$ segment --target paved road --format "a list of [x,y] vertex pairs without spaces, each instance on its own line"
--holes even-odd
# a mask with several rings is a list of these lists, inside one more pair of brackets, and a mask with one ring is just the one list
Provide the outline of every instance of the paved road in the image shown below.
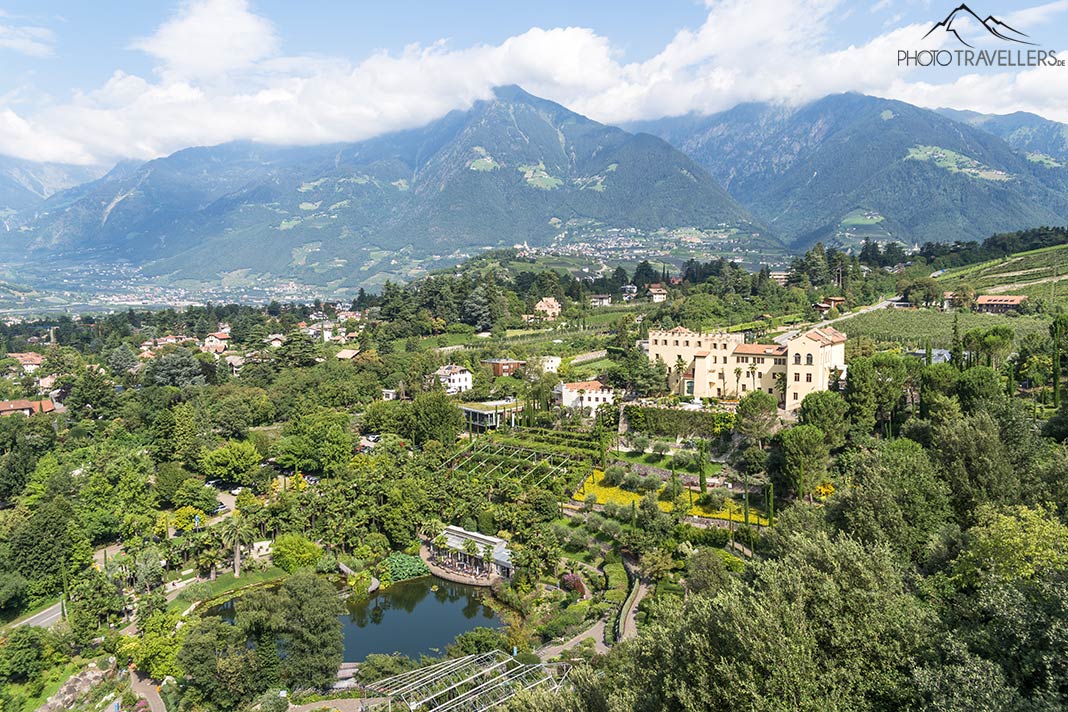
[[15,627],[23,625],[28,625],[40,627],[49,628],[58,623],[61,618],[61,607],[59,603],[49,607],[34,615],[19,621],[14,622],[11,626]]
[[562,643],[545,647],[536,652],[542,660],[552,660],[564,652],[577,646],[587,638],[593,638],[595,651],[599,654],[605,654],[609,648],[604,642],[606,619],[601,618],[589,628],[579,633],[569,640]]
[[[821,322],[804,327],[805,329],[820,328],[848,319],[877,310],[887,308],[893,302],[901,298],[895,296],[893,299],[881,301],[877,304],[864,307],[857,311],[844,315],[832,320],[825,320]],[[802,329],[795,329],[790,331],[785,332],[774,338],[774,342],[780,344],[784,344],[798,335]]]
[[143,676],[137,671],[132,671],[131,676],[131,687],[134,693],[148,701],[151,712],[167,712],[165,704],[159,694],[155,681]]

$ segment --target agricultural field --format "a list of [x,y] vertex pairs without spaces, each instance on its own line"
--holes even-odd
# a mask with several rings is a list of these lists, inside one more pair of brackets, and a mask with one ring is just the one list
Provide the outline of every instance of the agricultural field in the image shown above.
[[1012,178],[1011,174],[987,166],[974,159],[954,151],[936,146],[918,145],[909,149],[906,160],[915,160],[932,162],[939,167],[954,173],[963,173],[977,179],[996,181],[1007,181]]
[[928,337],[933,348],[951,348],[952,343],[954,318],[959,316],[959,327],[962,334],[973,328],[988,329],[995,326],[1007,325],[1014,330],[1018,341],[1030,333],[1047,332],[1049,323],[1048,318],[1035,316],[1011,316],[965,312],[954,313],[931,310],[907,310],[881,309],[837,322],[834,327],[847,334],[848,338],[869,337],[876,341],[900,343],[905,348],[923,348]]
[[950,270],[939,276],[939,280],[951,292],[958,284],[965,283],[975,288],[979,294],[1018,294],[1042,299],[1048,303],[1068,306],[1068,244],[1016,254],[1008,257]]

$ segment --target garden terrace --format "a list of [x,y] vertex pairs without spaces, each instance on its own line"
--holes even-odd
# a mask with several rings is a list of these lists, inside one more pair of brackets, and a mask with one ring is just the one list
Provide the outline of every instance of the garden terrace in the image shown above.
[[543,686],[558,688],[566,676],[566,668],[539,664],[523,664],[500,650],[443,661],[429,666],[390,677],[368,685],[369,689],[389,698],[391,707],[393,702],[405,705],[410,710],[425,710],[429,712],[479,712],[496,708],[522,690]]
[[513,478],[523,483],[556,491],[564,491],[573,479],[571,469],[575,464],[574,458],[568,454],[535,449],[510,442],[500,442],[496,439],[482,438],[477,440],[469,447],[459,452],[444,464],[446,469],[485,481],[491,478],[499,480]]

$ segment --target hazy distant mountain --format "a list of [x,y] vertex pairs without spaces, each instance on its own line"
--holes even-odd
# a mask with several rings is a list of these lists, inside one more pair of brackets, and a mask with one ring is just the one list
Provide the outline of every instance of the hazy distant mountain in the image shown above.
[[712,116],[672,118],[628,126],[664,137],[703,165],[737,199],[776,232],[801,248],[819,239],[848,244],[870,237],[912,241],[978,239],[994,233],[1047,224],[1061,224],[1068,213],[1068,169],[1031,161],[999,137],[943,115],[900,102],[853,94],[830,96],[798,108],[749,103]]
[[1068,124],[1052,121],[1031,113],[1020,112],[1004,115],[983,114],[971,111],[962,111],[944,108],[936,110],[943,115],[991,133],[1003,139],[1013,147],[1028,154],[1042,154],[1030,156],[1031,160],[1042,163],[1050,163],[1042,160],[1042,156],[1053,158],[1055,163],[1068,164]]
[[751,216],[693,161],[661,139],[605,126],[511,86],[467,111],[451,113],[425,127],[353,144],[309,147],[276,147],[247,143],[188,149],[144,164],[122,164],[103,178],[52,197],[34,210],[20,215],[21,224],[7,242],[33,254],[81,252],[145,265],[148,272],[173,278],[246,280],[281,275],[323,285],[355,284],[412,258],[448,255],[485,246],[544,243],[563,232],[595,225],[646,229],[740,225]]
[[38,163],[0,155],[0,219],[11,213],[33,207],[57,192],[100,177],[105,172],[102,168],[50,163]]

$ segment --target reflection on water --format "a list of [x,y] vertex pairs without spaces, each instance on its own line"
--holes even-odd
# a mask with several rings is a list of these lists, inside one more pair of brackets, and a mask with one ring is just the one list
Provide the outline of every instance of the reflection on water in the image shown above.
[[439,652],[459,634],[480,626],[497,627],[499,622],[492,610],[484,604],[485,592],[478,588],[427,577],[398,583],[368,598],[352,598],[345,602],[347,614],[342,617],[346,661],[360,661],[370,653],[398,652],[412,657]]
[[[485,589],[453,583],[427,576],[422,578],[398,583],[367,598],[352,597],[344,601],[345,613],[339,616],[343,626],[344,660],[354,662],[362,661],[368,654],[398,652],[411,657],[439,653],[460,634],[477,627],[496,627],[501,624],[492,610],[484,601],[488,593]],[[217,615],[232,623],[235,615],[233,600],[205,611],[209,615]]]

